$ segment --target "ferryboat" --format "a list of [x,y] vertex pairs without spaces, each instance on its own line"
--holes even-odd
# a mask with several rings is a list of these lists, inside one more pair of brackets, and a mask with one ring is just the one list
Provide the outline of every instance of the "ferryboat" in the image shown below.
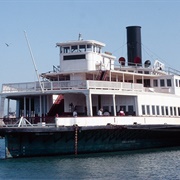
[[[6,158],[57,155],[107,152],[167,147],[180,146],[180,72],[174,69],[165,66],[165,64],[158,60],[146,60],[142,61],[141,42],[141,26],[126,26],[127,34],[127,60],[124,56],[116,58],[112,53],[103,50],[105,44],[95,40],[84,40],[80,34],[78,40],[58,43],[55,45],[59,50],[60,56],[58,66],[53,66],[52,70],[39,74],[38,80],[34,82],[14,83],[3,84],[0,98],[0,136],[5,137]],[[16,118],[4,117],[4,110],[6,105],[9,113],[11,101],[16,101]]]

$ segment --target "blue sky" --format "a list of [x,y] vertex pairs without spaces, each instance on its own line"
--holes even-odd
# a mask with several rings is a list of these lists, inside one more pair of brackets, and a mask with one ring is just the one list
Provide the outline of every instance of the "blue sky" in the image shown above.
[[[26,0],[0,0],[0,86],[4,83],[27,82],[37,80],[34,68],[28,48],[24,34],[25,29],[30,43],[37,67],[39,73],[46,72],[52,69],[52,65],[59,65],[59,49],[55,47],[55,43],[77,39],[80,32],[85,40],[97,40],[106,44],[104,51],[108,51],[113,53],[118,58],[122,56],[126,56],[126,26],[138,25],[142,27],[141,29],[143,49],[143,62],[149,58],[152,62],[156,59],[161,60],[169,66],[180,70],[180,10],[180,1],[171,0],[167,1],[153,0],[150,1],[106,0]],[[151,50],[145,54],[144,47],[148,49]],[[8,48],[5,43],[9,44]]]

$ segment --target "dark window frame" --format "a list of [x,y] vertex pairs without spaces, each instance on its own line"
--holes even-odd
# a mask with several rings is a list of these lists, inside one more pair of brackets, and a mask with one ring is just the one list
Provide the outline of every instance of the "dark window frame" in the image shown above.
[[77,60],[86,59],[86,58],[85,54],[81,54],[83,55],[71,55],[63,56],[63,60],[66,60],[64,61],[69,60]]

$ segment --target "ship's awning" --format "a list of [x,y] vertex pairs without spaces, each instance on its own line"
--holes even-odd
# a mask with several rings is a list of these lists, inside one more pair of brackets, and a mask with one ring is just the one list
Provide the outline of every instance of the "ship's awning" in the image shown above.
[[105,46],[105,44],[101,42],[93,40],[83,40],[79,41],[69,41],[60,43],[56,43],[56,46],[63,46],[78,45],[90,44],[97,45],[103,47]]

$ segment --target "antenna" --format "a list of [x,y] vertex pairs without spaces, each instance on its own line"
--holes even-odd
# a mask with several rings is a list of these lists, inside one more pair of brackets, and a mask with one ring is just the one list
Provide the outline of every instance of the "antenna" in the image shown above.
[[34,59],[34,58],[29,42],[27,36],[26,31],[24,31],[25,36],[30,53],[31,57],[31,58],[33,62],[34,67],[36,74],[36,75],[38,79],[39,84],[42,92],[44,93],[44,90],[40,81],[38,73]]
[[84,40],[82,38],[82,34],[80,32],[79,35],[78,40],[80,41]]

